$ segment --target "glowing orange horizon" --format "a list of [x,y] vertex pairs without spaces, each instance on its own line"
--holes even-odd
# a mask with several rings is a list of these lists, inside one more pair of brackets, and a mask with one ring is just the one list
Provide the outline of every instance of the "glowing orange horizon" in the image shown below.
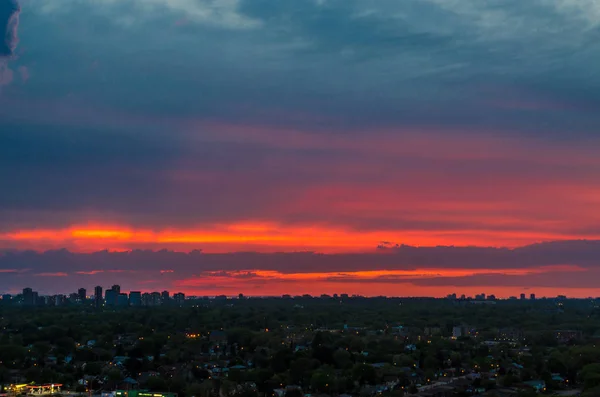
[[585,268],[573,265],[551,265],[527,268],[502,268],[498,269],[482,268],[450,268],[420,267],[416,269],[378,270],[343,271],[333,272],[325,270],[321,272],[282,272],[274,270],[264,270],[256,269],[229,271],[216,271],[208,272],[199,278],[188,278],[180,281],[178,285],[193,285],[198,281],[203,282],[207,281],[205,275],[210,277],[212,283],[216,279],[221,278],[228,279],[232,278],[255,279],[268,279],[276,281],[296,281],[300,282],[328,280],[334,278],[342,278],[353,281],[369,281],[389,277],[391,281],[395,279],[400,279],[410,282],[411,278],[418,278],[461,277],[477,275],[504,275],[519,276],[558,272],[586,272]]
[[[100,249],[119,250],[128,250],[150,245],[161,248],[198,246],[208,252],[227,252],[248,249],[264,252],[275,251],[283,249],[300,250],[317,250],[323,253],[369,251],[374,249],[383,241],[418,246],[499,246],[512,248],[538,242],[556,240],[579,239],[583,236],[553,233],[516,230],[372,230],[362,231],[322,225],[308,226],[290,226],[264,222],[221,224],[208,225],[197,229],[166,229],[160,230],[128,228],[123,226],[95,225],[76,226],[60,229],[41,229],[19,230],[0,234],[0,240],[11,242],[17,248],[68,248],[78,252],[88,252]],[[593,235],[584,238],[597,240],[600,236]]]

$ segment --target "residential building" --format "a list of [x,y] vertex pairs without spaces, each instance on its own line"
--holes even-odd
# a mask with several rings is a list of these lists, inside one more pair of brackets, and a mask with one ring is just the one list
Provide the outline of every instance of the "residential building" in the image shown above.
[[129,298],[129,304],[132,306],[141,306],[142,304],[142,295],[140,291],[130,291]]
[[170,295],[169,291],[166,291],[166,290],[161,293],[161,301],[163,305],[167,305],[169,303],[170,299]]
[[22,294],[23,300],[23,304],[26,306],[32,306],[37,303],[36,302],[37,298],[38,297],[34,296],[34,291],[30,288],[24,288]]
[[117,303],[118,294],[113,288],[106,290],[105,295],[105,305],[108,306],[115,306]]
[[129,306],[129,299],[127,294],[125,293],[119,293],[117,297],[117,305],[120,306]]
[[180,292],[175,294],[174,295],[174,300],[176,304],[180,306],[183,305],[183,304],[185,300],[185,294]]
[[159,306],[161,302],[161,294],[158,292],[152,292],[150,295],[150,299],[149,306]]

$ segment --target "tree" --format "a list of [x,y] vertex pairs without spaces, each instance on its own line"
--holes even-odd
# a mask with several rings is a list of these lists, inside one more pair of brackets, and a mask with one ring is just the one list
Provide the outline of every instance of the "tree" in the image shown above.
[[301,385],[307,382],[308,379],[310,379],[311,365],[311,360],[305,357],[301,357],[291,362],[290,369],[290,377],[292,383]]
[[352,363],[352,359],[351,355],[348,351],[340,349],[337,349],[333,354],[333,360],[335,364],[336,368],[343,369],[348,368]]
[[146,387],[151,391],[162,391],[167,390],[168,387],[167,382],[165,379],[159,376],[152,376],[150,377],[149,377],[146,383]]
[[352,370],[352,375],[353,379],[361,385],[370,384],[375,384],[377,380],[377,375],[375,370],[373,366],[366,364],[356,364]]
[[335,377],[333,373],[329,371],[325,370],[319,370],[314,372],[311,378],[311,389],[316,392],[329,393],[333,388]]

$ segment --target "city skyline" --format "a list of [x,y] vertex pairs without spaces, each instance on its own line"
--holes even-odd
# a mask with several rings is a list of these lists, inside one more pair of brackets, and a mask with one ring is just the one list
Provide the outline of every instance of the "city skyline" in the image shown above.
[[[72,299],[72,303],[93,303],[97,306],[120,306],[118,297],[123,296],[127,297],[127,306],[142,306],[142,299],[150,297],[156,297],[156,301],[163,303],[173,300],[181,303],[186,299],[211,299],[220,298],[235,299],[258,298],[328,298],[338,299],[361,298],[405,298],[409,299],[420,298],[420,296],[386,296],[382,295],[368,296],[357,294],[339,293],[315,295],[308,294],[298,295],[285,294],[281,295],[245,295],[241,293],[232,295],[221,294],[212,296],[208,295],[201,296],[193,295],[187,295],[182,292],[172,292],[168,290],[157,291],[121,290],[121,285],[114,285],[105,290],[100,286],[94,286],[94,294],[88,296],[86,288],[80,287],[76,292],[56,294],[47,294],[43,295],[29,287],[23,288],[21,293],[17,294],[0,293],[0,300],[12,300],[20,298],[22,303],[29,305],[35,305],[34,298],[52,298],[61,297],[67,300]],[[510,300],[531,301],[552,299],[578,299],[566,295],[548,296],[538,296],[534,293],[516,295],[504,297],[498,297],[494,294],[484,293],[473,295],[451,293],[444,297],[432,297],[424,296],[423,298],[442,299],[461,301],[467,300],[472,301],[487,301]],[[585,299],[600,299],[600,297],[588,297]],[[132,299],[136,299],[136,304],[132,303]]]
[[598,32],[600,7],[593,1],[535,0],[502,4],[464,0],[371,1],[367,0],[297,0],[272,4],[257,0],[142,0],[136,1],[0,0],[0,107],[0,291],[25,286],[48,291],[121,283],[135,290],[162,288],[200,295],[262,295],[342,293],[373,295],[443,296],[459,290],[472,296],[488,290],[498,296],[526,295],[583,297],[600,295],[600,211],[600,89]]

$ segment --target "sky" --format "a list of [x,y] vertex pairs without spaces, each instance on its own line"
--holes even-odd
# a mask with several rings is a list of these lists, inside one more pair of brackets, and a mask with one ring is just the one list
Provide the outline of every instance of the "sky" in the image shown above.
[[178,290],[197,295],[237,294],[258,295],[339,293],[401,296],[491,293],[501,296],[535,293],[540,295],[600,296],[600,288],[590,282],[600,275],[600,77],[600,7],[596,0],[278,0],[19,0],[0,1],[0,291],[16,292],[29,285],[47,294],[121,282],[123,290]]

